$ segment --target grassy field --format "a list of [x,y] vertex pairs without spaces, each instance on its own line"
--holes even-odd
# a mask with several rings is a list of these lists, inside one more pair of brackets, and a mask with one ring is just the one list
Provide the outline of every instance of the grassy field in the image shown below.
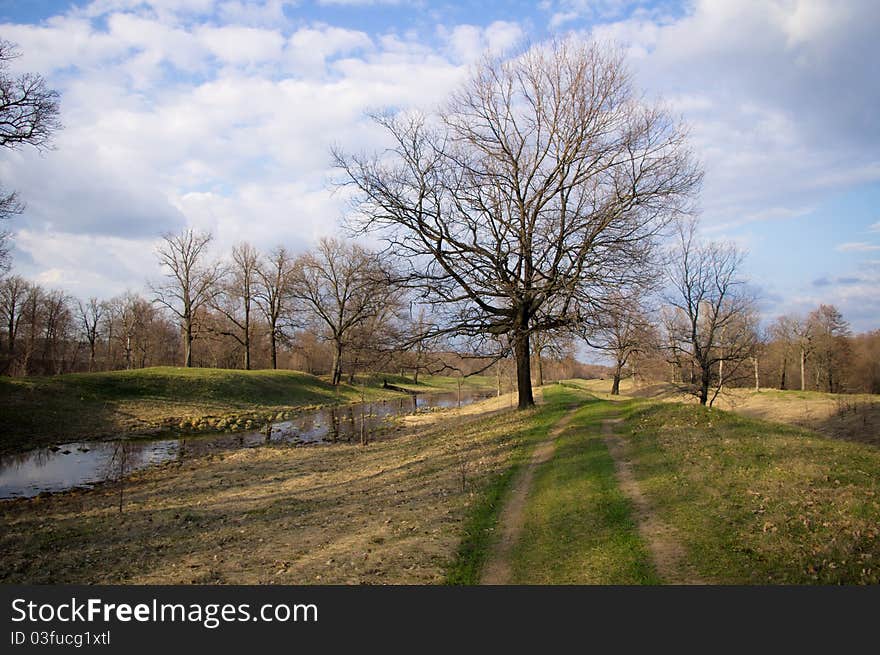
[[[157,367],[137,370],[25,378],[0,378],[0,454],[59,441],[134,433],[146,434],[165,429],[192,431],[233,429],[249,420],[254,422],[316,405],[359,401],[363,395],[369,400],[398,393],[382,388],[382,376],[365,380],[365,386],[344,384],[335,387],[318,377],[295,371],[279,370],[250,371],[198,368]],[[423,391],[448,391],[458,389],[457,380],[451,377],[427,376],[417,387]],[[484,378],[464,378],[463,388],[485,388],[495,382]]]
[[[658,520],[668,527],[685,552],[684,566],[700,580],[723,584],[877,584],[880,580],[880,453],[874,445],[830,438],[814,431],[687,404],[632,398],[615,398],[597,391],[557,441],[555,458],[539,467],[528,502],[524,534],[511,555],[515,582],[526,584],[637,584],[670,582],[657,574],[633,522],[633,506],[620,492],[609,453],[600,436],[600,420],[614,416],[624,419],[619,428],[639,486]],[[589,389],[597,383],[573,381],[568,387]]]
[[813,432],[691,405],[633,403],[625,407],[631,452],[642,489],[651,500],[661,517],[677,529],[694,565],[708,579],[724,583],[880,583],[880,450],[873,446],[825,438]]
[[[656,543],[644,529],[645,511],[619,483],[619,458],[625,457],[652,516],[668,528],[695,580],[726,584],[878,584],[880,578],[880,450],[875,445],[831,438],[816,431],[689,404],[637,397],[610,398],[588,381],[545,386],[542,405],[526,412],[511,411],[509,397],[492,398],[461,409],[410,415],[368,447],[344,443],[306,447],[271,445],[205,456],[136,473],[124,484],[124,514],[118,513],[119,485],[0,503],[0,581],[42,583],[477,583],[499,531],[498,518],[519,470],[573,403],[582,403],[567,428],[559,433],[553,458],[537,466],[524,510],[523,533],[509,554],[513,582],[527,584],[662,584],[673,580],[656,565]],[[613,450],[599,426],[611,417],[622,418]]]

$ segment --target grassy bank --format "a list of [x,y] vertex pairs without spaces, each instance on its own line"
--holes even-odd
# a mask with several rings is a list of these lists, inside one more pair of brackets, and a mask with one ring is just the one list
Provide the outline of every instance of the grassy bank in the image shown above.
[[[0,454],[61,441],[133,433],[149,433],[161,430],[195,431],[242,428],[311,406],[359,401],[363,395],[368,400],[397,394],[382,387],[383,377],[365,379],[365,386],[344,384],[334,387],[320,378],[296,371],[276,370],[243,371],[222,369],[157,367],[137,370],[25,378],[0,378]],[[447,391],[458,386],[454,379],[434,376],[418,386],[424,391]],[[466,389],[480,383],[468,378]]]
[[[215,454],[140,471],[124,483],[124,513],[118,513],[119,485],[0,503],[0,582],[65,583],[477,583],[498,531],[497,521],[515,476],[571,404],[584,403],[557,439],[553,458],[537,466],[525,506],[522,536],[509,555],[514,583],[652,584],[665,582],[651,561],[656,552],[653,535],[637,528],[646,515],[641,499],[636,513],[616,480],[614,462],[599,427],[606,417],[622,417],[613,457],[627,459],[652,517],[667,526],[694,578],[722,584],[880,583],[880,452],[875,446],[832,439],[808,430],[691,405],[636,398],[608,401],[574,387],[553,384],[543,390],[544,404],[527,412],[509,411],[510,398],[492,398],[463,409],[410,415],[367,447],[345,443],[307,447],[276,445]],[[252,390],[225,391],[253,401]]]
[[[609,399],[605,396],[588,401],[557,440],[554,457],[537,468],[527,503],[522,536],[511,552],[512,582],[524,584],[650,584],[666,582],[654,567],[649,549],[635,522],[635,510],[619,488],[613,460],[601,435],[601,420],[616,416],[626,419],[616,430],[624,437],[625,453],[654,518],[670,528],[669,538],[682,547],[684,577],[725,584],[877,584],[880,580],[880,454],[873,445],[831,439],[817,432],[687,404],[640,399]],[[516,467],[496,477],[472,511],[452,582],[476,583]],[[544,392],[552,403],[559,393],[583,397],[572,384],[568,389],[553,387]],[[521,463],[533,444],[547,433],[544,428],[513,459]]]
[[[713,406],[747,416],[810,429],[829,437],[880,446],[880,395],[864,394],[836,394],[812,391],[743,388],[731,388],[725,390],[716,400]],[[635,386],[631,379],[623,379],[620,385],[621,396],[673,402],[696,403],[696,397],[681,394],[669,383],[641,383]],[[609,400],[612,380],[593,379],[589,380],[571,380],[566,383],[581,388]]]
[[[462,390],[496,391],[498,382],[494,376],[480,375],[467,377],[432,375],[420,374],[418,384],[414,383],[414,377],[391,374],[382,374],[381,379],[399,387],[417,392],[426,392],[434,390],[440,390],[450,392],[457,392],[460,383]],[[512,391],[508,382],[503,385],[503,392]]]
[[443,583],[473,507],[483,500],[488,485],[510,466],[511,456],[535,428],[536,412],[507,411],[508,398],[491,398],[461,410],[447,410],[413,416],[398,432],[386,434],[367,447],[344,443],[309,447],[269,446],[218,454],[138,472],[124,484],[124,513],[118,513],[118,486],[0,503],[0,582],[59,583]]
[[660,582],[632,516],[630,503],[618,487],[613,461],[601,435],[601,420],[618,415],[615,404],[593,399],[580,409],[571,424],[557,439],[555,457],[539,467],[535,475],[533,489],[526,506],[523,533],[511,556],[512,582],[520,584],[655,584]]
[[722,583],[880,583],[880,453],[875,446],[828,439],[814,432],[691,405],[664,403],[638,403],[628,405],[626,426],[631,454],[643,493],[648,496],[662,519],[675,528],[693,564],[705,578]]

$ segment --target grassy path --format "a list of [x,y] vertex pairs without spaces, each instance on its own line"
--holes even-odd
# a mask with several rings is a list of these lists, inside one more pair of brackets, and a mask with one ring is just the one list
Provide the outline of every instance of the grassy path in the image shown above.
[[530,491],[535,470],[539,466],[551,460],[554,454],[556,439],[568,426],[577,410],[575,406],[553,428],[546,439],[536,447],[528,464],[513,483],[512,489],[499,518],[500,536],[484,569],[481,580],[481,584],[500,585],[509,583],[511,575],[510,552],[522,533],[525,502]]
[[805,430],[689,405],[633,399],[614,401],[589,398],[557,438],[553,457],[537,466],[525,504],[519,540],[510,548],[510,583],[521,584],[878,584],[880,575],[880,451],[872,445],[839,441]]
[[604,419],[602,426],[602,435],[609,452],[614,460],[617,480],[621,489],[633,505],[640,535],[649,548],[655,569],[664,582],[675,584],[707,584],[692,568],[688,560],[687,553],[674,529],[667,523],[660,519],[649,500],[642,493],[626,451],[623,439],[615,433],[614,426],[622,422],[622,418]]
[[510,552],[510,582],[517,584],[655,584],[661,582],[653,564],[649,547],[640,534],[631,503],[620,488],[615,473],[615,464],[601,435],[602,421],[617,414],[615,404],[601,401],[583,394],[581,407],[574,413],[569,424],[556,435],[555,456],[536,467],[532,492],[525,501],[521,536]]

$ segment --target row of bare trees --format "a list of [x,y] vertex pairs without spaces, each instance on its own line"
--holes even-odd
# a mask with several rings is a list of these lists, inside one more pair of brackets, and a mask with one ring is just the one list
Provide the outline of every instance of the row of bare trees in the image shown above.
[[607,354],[612,361],[612,394],[619,393],[621,376],[628,375],[647,380],[664,380],[697,397],[702,404],[711,404],[726,387],[767,387],[834,392],[880,393],[880,331],[853,336],[848,323],[836,307],[823,304],[805,316],[786,315],[778,317],[767,327],[760,325],[756,296],[743,277],[744,253],[732,243],[700,241],[693,222],[680,223],[675,246],[666,255],[651,282],[619,291],[613,304],[596,322],[585,326],[584,337],[588,345]]
[[0,357],[0,372],[13,375],[52,374],[84,370],[134,368],[174,362],[178,348],[177,328],[148,300],[138,294],[127,293],[102,302],[95,298],[81,302],[58,290],[48,290],[17,275],[11,275],[0,280],[0,314],[3,324],[3,348]]
[[441,339],[418,339],[428,326],[424,308],[414,308],[385,260],[377,253],[338,239],[323,239],[313,249],[296,256],[280,246],[263,255],[247,243],[236,244],[226,260],[215,259],[210,251],[211,234],[187,230],[163,237],[157,253],[166,275],[151,285],[146,295],[130,292],[108,300],[79,301],[58,291],[49,291],[14,274],[0,280],[0,316],[3,322],[2,372],[18,375],[140,368],[153,365],[216,366],[230,368],[296,368],[315,373],[329,373],[334,385],[341,382],[345,373],[379,369],[411,373],[417,380],[420,373],[469,371],[479,367],[452,352],[450,344]]
[[368,343],[380,351],[382,336],[393,336],[402,331],[402,292],[390,269],[379,255],[358,245],[328,238],[322,240],[312,250],[295,257],[282,245],[264,256],[248,243],[237,243],[226,263],[209,259],[207,248],[211,240],[210,234],[187,230],[179,234],[165,236],[158,252],[166,277],[151,287],[155,302],[178,321],[183,335],[184,366],[193,366],[193,342],[205,334],[233,339],[243,354],[242,368],[251,369],[256,331],[262,331],[268,339],[272,368],[278,367],[278,344],[288,339],[292,331],[305,330],[324,337],[332,349],[331,381],[337,385],[342,379],[344,357],[353,346],[362,356]]
[[[171,270],[163,284],[155,284],[152,298],[129,292],[103,302],[94,297],[83,303],[14,275],[0,280],[0,317],[3,329],[1,365],[7,374],[50,374],[78,370],[132,369],[153,365],[185,363],[225,367],[287,367],[328,374],[335,383],[359,370],[401,371],[418,378],[420,373],[485,370],[495,359],[453,357],[451,342],[430,334],[434,323],[425,305],[413,311],[406,299],[412,299],[379,254],[336,240],[324,240],[313,250],[294,257],[282,246],[262,255],[248,244],[236,245],[226,263],[208,259],[209,235],[188,232],[165,237],[161,250],[179,249],[178,258],[192,253],[189,244],[202,243],[195,258],[190,257],[189,277],[198,293],[184,290],[180,277]],[[580,336],[612,357],[613,394],[619,392],[622,377],[670,381],[709,405],[725,386],[769,386],[815,390],[880,392],[880,332],[853,336],[848,324],[834,306],[822,305],[806,316],[780,316],[764,330],[759,327],[753,298],[739,274],[743,254],[730,244],[699,242],[692,229],[681,229],[678,245],[665,260],[666,284],[632,286],[608,299],[600,320],[582,326]],[[530,360],[536,385],[544,382],[545,360],[551,360],[555,376],[601,374],[578,366],[570,333],[546,330],[532,335]],[[508,376],[509,360],[503,356],[493,370],[500,378]],[[512,353],[500,343],[496,352]],[[195,298],[188,311],[182,302]],[[170,297],[181,303],[167,308]]]

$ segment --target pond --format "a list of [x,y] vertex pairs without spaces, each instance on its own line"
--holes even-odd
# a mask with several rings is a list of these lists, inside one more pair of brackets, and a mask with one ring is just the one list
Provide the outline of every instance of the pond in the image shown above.
[[[0,458],[0,499],[35,496],[43,492],[57,492],[79,487],[87,488],[136,470],[174,460],[182,461],[187,458],[220,451],[254,447],[268,443],[285,443],[295,445],[359,441],[362,427],[369,434],[394,417],[428,409],[456,407],[459,402],[458,392],[422,394],[368,403],[328,407],[304,412],[287,421],[274,422],[262,431],[190,434],[151,439],[145,438],[71,442],[48,448],[40,448]],[[463,407],[491,394],[462,389],[460,402]]]

